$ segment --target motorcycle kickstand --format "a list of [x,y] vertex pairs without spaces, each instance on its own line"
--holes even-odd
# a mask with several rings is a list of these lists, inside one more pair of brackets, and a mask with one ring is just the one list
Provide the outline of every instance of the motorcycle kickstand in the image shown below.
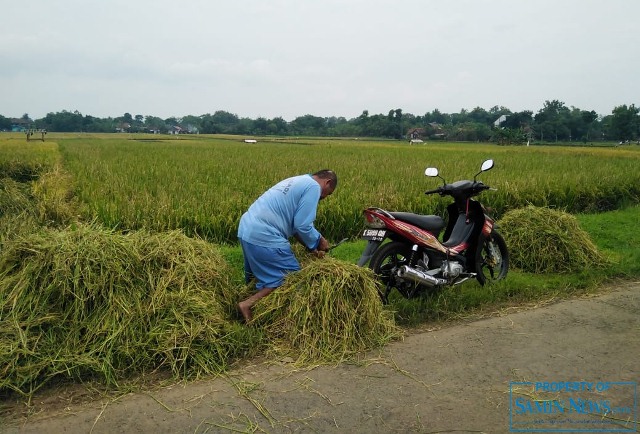
[[388,304],[388,297],[391,291],[392,287],[390,284],[387,284],[385,288],[384,294],[382,291],[378,290],[378,292],[381,298],[383,304],[386,305]]

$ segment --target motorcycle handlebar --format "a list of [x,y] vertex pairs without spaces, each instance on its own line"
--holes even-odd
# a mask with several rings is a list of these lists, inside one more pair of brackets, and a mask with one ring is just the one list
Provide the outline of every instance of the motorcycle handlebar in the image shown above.
[[426,194],[432,194],[439,193],[441,192],[441,188],[437,188],[439,189],[429,190],[424,193]]

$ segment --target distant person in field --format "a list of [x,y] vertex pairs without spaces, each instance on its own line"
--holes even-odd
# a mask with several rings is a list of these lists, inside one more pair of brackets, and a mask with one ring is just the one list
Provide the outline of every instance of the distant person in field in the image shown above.
[[332,194],[337,186],[337,176],[332,170],[324,169],[312,174],[307,174],[291,177],[279,182],[260,196],[241,217],[237,234],[243,250],[245,279],[248,284],[255,277],[257,293],[238,303],[238,308],[246,321],[250,321],[252,316],[251,309],[256,302],[269,294],[282,285],[286,274],[300,270],[300,265],[291,249],[290,238],[294,237],[316,255],[321,256],[330,248],[329,243],[314,226],[318,202]]

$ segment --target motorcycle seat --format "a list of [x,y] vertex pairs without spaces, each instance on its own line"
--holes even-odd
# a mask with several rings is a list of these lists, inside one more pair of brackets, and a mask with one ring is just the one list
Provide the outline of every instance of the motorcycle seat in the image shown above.
[[439,216],[433,215],[423,215],[405,212],[389,212],[393,217],[404,222],[409,223],[432,233],[437,236],[445,226],[445,220]]

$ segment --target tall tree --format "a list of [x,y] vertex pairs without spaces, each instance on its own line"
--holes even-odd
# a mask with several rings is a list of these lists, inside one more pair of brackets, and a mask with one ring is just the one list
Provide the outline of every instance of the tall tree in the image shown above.
[[450,119],[449,115],[441,112],[437,109],[434,109],[431,113],[426,113],[424,117],[425,121],[425,124],[435,123],[443,125],[449,123]]
[[490,125],[496,120],[491,118],[491,115],[484,109],[480,107],[476,107],[468,113],[468,117],[471,121],[483,124]]
[[501,125],[502,127],[511,128],[525,128],[531,125],[533,118],[533,113],[530,111],[521,111],[523,112],[518,112],[507,115],[506,119]]
[[5,117],[1,115],[0,116],[0,131],[6,130],[10,130],[11,128],[11,119]]
[[612,112],[610,127],[610,135],[617,140],[623,141],[630,140],[638,140],[640,137],[640,124],[639,109],[633,104],[629,106],[625,105],[615,107]]
[[586,130],[583,139],[584,143],[585,142],[592,139],[592,135],[594,130],[594,126],[598,119],[598,115],[594,110],[588,111],[584,110],[580,110],[580,116],[583,124]]
[[284,135],[288,134],[288,125],[286,121],[281,117],[276,117],[269,121],[267,129],[268,134],[277,135]]
[[557,100],[550,101],[546,100],[544,105],[534,117],[537,129],[540,135],[540,139],[549,141],[568,140],[571,134],[569,126],[570,110],[566,107],[564,103]]

